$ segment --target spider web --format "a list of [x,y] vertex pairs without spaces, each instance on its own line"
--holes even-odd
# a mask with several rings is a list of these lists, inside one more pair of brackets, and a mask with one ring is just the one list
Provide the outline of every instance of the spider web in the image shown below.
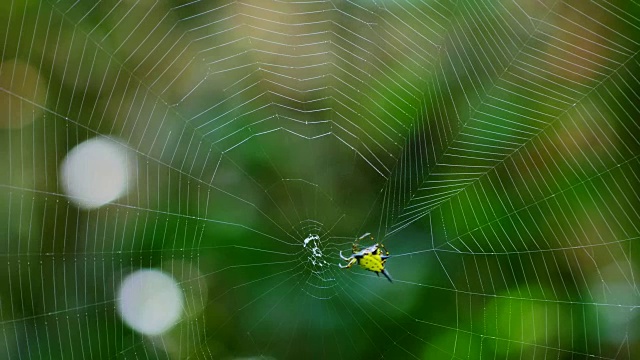
[[[27,1],[13,0],[2,4],[1,125],[0,155],[4,163],[0,178],[0,254],[8,265],[1,270],[0,316],[5,358],[375,358],[636,358],[640,352],[638,310],[640,294],[635,278],[640,236],[638,206],[640,6],[634,1],[362,1]],[[92,138],[120,144],[135,158],[134,181],[126,195],[93,210],[82,209],[63,187],[61,164],[74,147]],[[160,335],[145,335],[129,327],[118,311],[118,289],[129,274],[142,269],[158,269],[174,278],[184,298],[179,323]],[[392,253],[386,265],[395,283],[358,268],[340,269],[339,252],[349,253],[355,239],[368,231]],[[372,245],[365,237],[358,245]]]

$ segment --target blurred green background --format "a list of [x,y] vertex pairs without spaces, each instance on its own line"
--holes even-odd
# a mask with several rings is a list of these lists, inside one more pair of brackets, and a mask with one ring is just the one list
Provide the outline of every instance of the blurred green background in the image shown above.
[[[0,3],[0,163],[0,256],[7,265],[0,267],[0,359],[214,358],[219,359],[367,358],[472,359],[636,359],[640,354],[640,293],[637,283],[640,187],[640,5],[632,1],[431,1],[427,0],[243,1],[45,1],[11,0]],[[358,246],[383,242],[392,256],[385,265],[395,282],[358,268],[339,269],[339,252],[350,254],[355,239],[368,232]],[[127,278],[145,269],[155,269],[175,283],[179,303],[173,303],[171,290],[148,281],[132,287],[142,297],[132,300],[122,294]],[[97,139],[107,148],[106,160],[83,158],[76,165],[93,176],[85,183],[69,181],[72,153]],[[100,204],[87,205],[116,181],[108,157],[124,154],[123,190]],[[146,326],[166,318],[169,324],[156,333],[141,330],[122,310],[132,303]]]

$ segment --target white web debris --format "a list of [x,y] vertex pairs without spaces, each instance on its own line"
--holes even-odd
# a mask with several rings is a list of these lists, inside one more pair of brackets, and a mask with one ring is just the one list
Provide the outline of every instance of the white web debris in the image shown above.
[[309,242],[313,240],[319,240],[319,236],[317,235],[309,235],[304,241],[304,247],[306,247]]
[[[319,245],[320,241],[320,237],[315,234],[310,234],[304,241],[303,245],[305,248],[309,245],[310,256],[309,254],[308,259],[313,266],[324,266],[329,264],[323,258],[323,253],[321,250]],[[310,246],[309,243],[313,243]]]

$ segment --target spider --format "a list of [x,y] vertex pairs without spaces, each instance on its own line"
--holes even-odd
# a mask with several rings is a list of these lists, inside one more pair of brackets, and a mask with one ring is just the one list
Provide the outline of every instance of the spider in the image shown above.
[[389,257],[389,253],[386,249],[383,244],[379,243],[360,250],[359,250],[357,242],[371,234],[367,233],[356,239],[352,246],[352,255],[348,258],[343,256],[340,250],[340,256],[344,261],[348,261],[346,265],[339,264],[341,269],[349,268],[357,262],[363,269],[375,272],[378,276],[381,272],[391,283],[392,280],[389,274],[384,267],[386,261]]

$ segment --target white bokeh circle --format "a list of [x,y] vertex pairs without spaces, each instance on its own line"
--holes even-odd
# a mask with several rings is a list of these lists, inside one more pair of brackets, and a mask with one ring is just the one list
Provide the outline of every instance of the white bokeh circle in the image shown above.
[[167,331],[179,321],[183,314],[184,295],[176,280],[169,275],[158,270],[145,269],[131,273],[124,279],[119,288],[117,300],[117,310],[124,322],[133,329],[145,335],[158,335]]
[[61,184],[64,191],[71,201],[78,206],[85,209],[94,209],[113,201],[124,195],[127,191],[133,174],[133,156],[130,151],[114,139],[106,138],[93,138],[79,144],[67,154],[60,167]]

